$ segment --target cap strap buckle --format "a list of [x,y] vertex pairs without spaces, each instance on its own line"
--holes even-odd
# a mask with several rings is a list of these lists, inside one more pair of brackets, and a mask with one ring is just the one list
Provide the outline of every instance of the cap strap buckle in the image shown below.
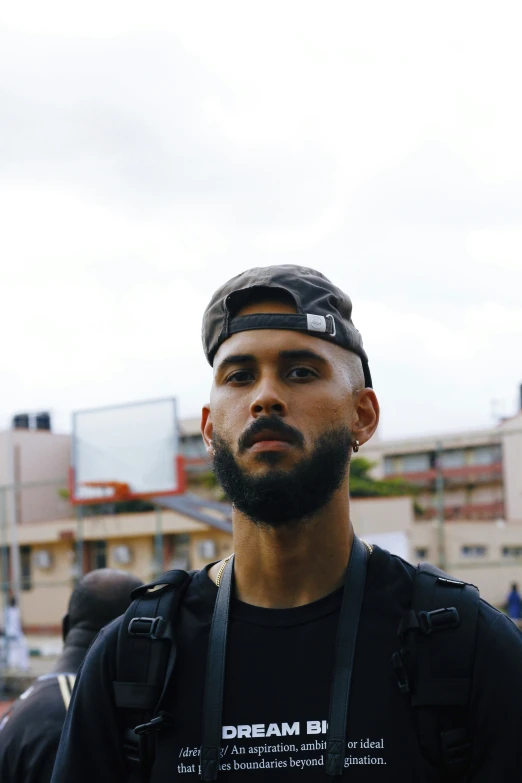
[[307,322],[307,330],[312,331],[326,333],[333,337],[336,333],[335,322],[333,317],[330,313],[326,316],[311,314],[306,314]]
[[336,328],[335,321],[334,317],[330,314],[326,315],[326,319],[329,319],[326,330],[329,335],[333,337],[336,335]]

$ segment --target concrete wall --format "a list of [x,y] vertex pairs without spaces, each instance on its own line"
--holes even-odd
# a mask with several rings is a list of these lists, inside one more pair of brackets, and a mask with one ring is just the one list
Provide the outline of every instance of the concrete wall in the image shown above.
[[[445,526],[445,534],[448,570],[457,577],[473,583],[479,587],[482,597],[495,605],[502,605],[510,583],[516,581],[522,584],[522,558],[505,557],[502,552],[504,546],[522,546],[522,524],[511,523],[503,525],[492,523],[456,523]],[[464,557],[461,548],[466,545],[486,546],[486,554],[482,557]]]
[[[190,547],[190,560],[192,568],[200,569],[209,563],[226,557],[233,552],[232,543],[232,537],[229,535],[220,531],[208,531],[206,532],[196,533],[191,536]],[[215,541],[215,556],[208,558],[203,557],[201,551],[201,543],[209,539]]]
[[505,422],[502,426],[502,435],[503,463],[506,518],[510,521],[522,522],[522,413]]
[[[83,536],[85,540],[132,538],[153,536],[156,532],[157,518],[155,512],[85,517],[82,522]],[[78,521],[70,518],[66,520],[21,525],[18,531],[20,544],[31,544],[57,541],[65,537],[74,539],[78,530]],[[207,530],[208,526],[177,513],[170,511],[163,511],[161,515],[161,525],[164,533],[190,533]]]
[[9,483],[9,462],[8,457],[11,441],[11,436],[9,431],[0,431],[0,486]]
[[[65,613],[70,593],[73,585],[72,570],[74,559],[74,551],[71,543],[64,541],[54,542],[51,547],[41,544],[34,546],[32,551],[33,561],[32,572],[33,590],[22,590],[20,604],[23,626],[30,628],[39,628],[43,630],[59,628],[62,618]],[[50,552],[52,559],[52,568],[43,570],[35,567],[35,553],[44,550]]]
[[394,497],[392,498],[370,498],[352,499],[350,505],[350,514],[354,528],[358,535],[364,538],[365,533],[386,533],[400,531],[410,531],[414,525],[413,504],[410,497]]
[[[137,576],[144,582],[151,581],[154,577],[155,573],[154,550],[154,539],[150,536],[133,537],[131,538],[122,536],[112,539],[108,542],[107,561],[107,567],[122,570]],[[116,548],[121,545],[128,546],[131,556],[130,562],[126,564],[117,561],[115,555]]]
[[[0,486],[11,484],[13,478],[16,483],[49,482],[48,486],[20,488],[16,490],[16,519],[22,523],[61,519],[71,516],[71,505],[58,494],[61,488],[66,489],[70,455],[70,436],[45,431],[27,430],[0,431]],[[0,504],[6,496],[7,513],[11,515],[11,499],[7,497],[9,490],[2,489],[0,493]],[[10,476],[9,455],[11,451],[13,462],[12,468],[14,476]]]

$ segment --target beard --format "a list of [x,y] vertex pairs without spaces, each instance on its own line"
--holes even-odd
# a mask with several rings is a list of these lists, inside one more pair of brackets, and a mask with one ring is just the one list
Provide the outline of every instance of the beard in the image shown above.
[[301,459],[294,467],[287,471],[275,468],[282,457],[279,452],[260,452],[256,458],[271,467],[263,476],[250,475],[239,466],[229,445],[214,431],[213,444],[214,448],[213,469],[219,483],[233,505],[254,523],[274,528],[295,524],[304,521],[327,504],[343,482],[347,474],[352,438],[351,433],[346,426],[326,431],[318,438],[310,455]]

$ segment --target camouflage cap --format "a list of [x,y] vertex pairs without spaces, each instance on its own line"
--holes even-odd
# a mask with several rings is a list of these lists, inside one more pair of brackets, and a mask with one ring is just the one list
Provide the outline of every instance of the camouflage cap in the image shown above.
[[[313,269],[295,265],[279,265],[268,267],[254,268],[237,275],[218,289],[213,296],[203,315],[202,336],[204,350],[208,361],[212,365],[216,353],[221,344],[232,335],[241,331],[264,329],[286,329],[302,331],[332,342],[358,355],[362,362],[366,387],[372,387],[367,355],[363,347],[361,336],[352,321],[352,303],[350,298],[321,273]],[[256,290],[269,297],[271,291],[283,291],[293,299],[297,313],[262,313],[239,316],[235,315],[249,300]]]

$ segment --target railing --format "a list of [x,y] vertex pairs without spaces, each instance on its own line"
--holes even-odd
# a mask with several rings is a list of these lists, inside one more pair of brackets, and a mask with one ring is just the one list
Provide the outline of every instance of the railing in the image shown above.
[[[464,504],[457,506],[449,506],[444,508],[444,519],[447,521],[490,521],[504,517],[504,503],[500,501],[499,502],[474,504]],[[416,519],[420,521],[435,519],[437,517],[438,509],[429,507],[422,512],[416,515]]]
[[[501,482],[503,477],[502,466],[502,462],[501,461],[488,465],[468,465],[460,467],[450,468],[442,468],[442,475],[446,486],[458,486],[474,484],[496,483]],[[432,468],[422,471],[405,471],[401,473],[389,474],[385,475],[387,479],[398,478],[415,486],[430,487],[435,484],[437,473],[436,468]]]
[[185,467],[187,473],[195,473],[202,472],[210,470],[210,458],[203,456],[199,457],[184,457]]

